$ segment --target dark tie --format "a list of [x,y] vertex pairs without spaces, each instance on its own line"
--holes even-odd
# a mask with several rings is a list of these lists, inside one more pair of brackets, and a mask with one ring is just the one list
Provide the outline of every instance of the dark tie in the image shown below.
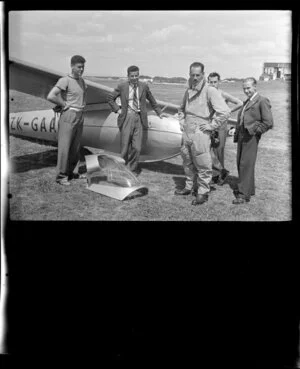
[[133,101],[133,109],[136,111],[138,111],[138,105],[137,90],[137,86],[132,87],[134,88]]

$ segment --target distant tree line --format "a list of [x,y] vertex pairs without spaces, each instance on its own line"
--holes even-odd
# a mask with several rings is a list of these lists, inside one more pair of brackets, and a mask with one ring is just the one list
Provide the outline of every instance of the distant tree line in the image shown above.
[[187,79],[182,77],[170,77],[172,78],[156,76],[153,78],[153,82],[164,83],[186,83],[187,81]]
[[[180,83],[185,84],[187,81],[187,79],[182,77],[167,77],[157,76],[153,77],[146,75],[141,75],[138,77],[142,80],[145,79],[152,80],[152,82],[161,83]],[[86,76],[86,78],[96,78],[103,79],[122,80],[127,80],[127,77],[107,76]]]
[[230,78],[224,78],[223,81],[225,80],[230,81],[239,82],[243,80],[242,78],[238,78],[232,77]]
[[104,79],[108,79],[119,80],[120,78],[121,77],[113,76],[85,76],[85,78],[95,78]]

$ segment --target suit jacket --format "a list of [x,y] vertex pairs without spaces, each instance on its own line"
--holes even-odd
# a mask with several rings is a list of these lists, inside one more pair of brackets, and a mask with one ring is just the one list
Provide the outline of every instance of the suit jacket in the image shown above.
[[[244,110],[244,115],[243,122],[241,120],[242,109],[239,111],[237,119],[238,121],[238,128],[244,122],[244,126],[248,131],[252,135],[258,134],[260,135],[264,133],[269,129],[273,127],[273,118],[271,110],[271,105],[269,99],[258,94],[257,94]],[[243,103],[246,104],[247,100]]]
[[[118,117],[118,127],[121,129],[126,117],[128,109],[129,89],[129,82],[127,81],[118,85],[118,86],[113,93],[109,95],[107,101],[111,108],[113,112],[117,113],[119,106],[115,103],[116,98],[120,96],[121,102],[122,113]],[[160,109],[147,84],[139,81],[138,84],[139,92],[140,112],[142,125],[146,128],[148,127],[147,108],[146,103],[146,99],[149,101],[156,114],[159,115],[161,114],[161,109]]]

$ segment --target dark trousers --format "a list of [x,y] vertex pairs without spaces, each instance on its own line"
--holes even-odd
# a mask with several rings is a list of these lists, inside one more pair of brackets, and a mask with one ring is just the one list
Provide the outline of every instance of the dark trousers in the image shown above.
[[218,147],[214,148],[211,149],[212,162],[213,168],[213,176],[223,175],[226,170],[224,164],[224,153],[227,135],[227,121],[218,131],[219,135],[219,139],[220,143],[219,143]]
[[257,154],[258,145],[259,139],[256,135],[253,136],[249,134],[248,130],[241,126],[238,138],[237,151],[237,166],[239,177],[238,190],[245,198],[250,199],[250,195],[251,196],[255,195],[255,165]]
[[82,135],[83,125],[83,111],[79,112],[69,109],[62,113],[59,120],[58,139],[58,146],[57,169],[57,178],[61,178],[66,177],[72,174],[79,160],[80,146],[80,140]]
[[121,157],[125,160],[125,164],[128,165],[130,170],[133,171],[137,169],[142,145],[143,127],[141,121],[140,114],[136,113],[132,111],[128,110],[127,115],[123,124],[121,128]]

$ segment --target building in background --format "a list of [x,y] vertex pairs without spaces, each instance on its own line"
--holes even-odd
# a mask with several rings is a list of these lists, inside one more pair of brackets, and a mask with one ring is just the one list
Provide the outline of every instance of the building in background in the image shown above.
[[265,62],[263,66],[263,72],[259,79],[265,81],[278,79],[289,80],[291,79],[291,63],[273,63]]

